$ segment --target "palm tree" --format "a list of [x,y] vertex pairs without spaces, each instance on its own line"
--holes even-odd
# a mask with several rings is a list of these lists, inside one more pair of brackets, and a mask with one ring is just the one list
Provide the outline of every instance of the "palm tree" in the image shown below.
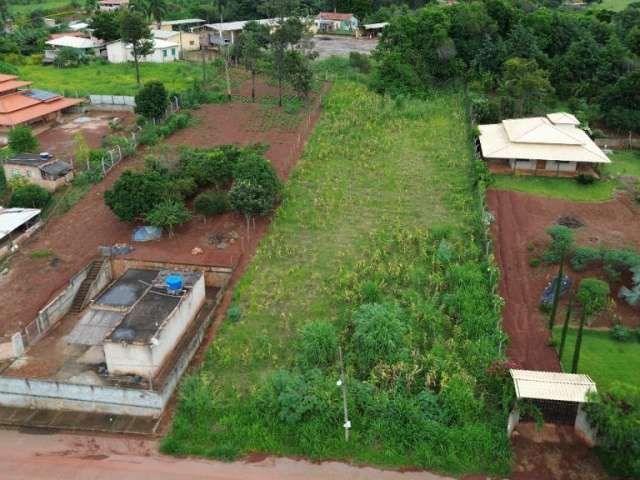
[[161,29],[161,25],[162,19],[167,15],[168,6],[166,0],[146,0],[147,14],[156,21],[157,29]]

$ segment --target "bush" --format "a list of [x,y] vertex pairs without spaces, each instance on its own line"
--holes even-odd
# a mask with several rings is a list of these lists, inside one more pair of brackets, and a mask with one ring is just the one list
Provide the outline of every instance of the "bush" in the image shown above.
[[135,99],[136,105],[134,111],[149,120],[162,118],[169,104],[169,100],[167,91],[162,82],[156,81],[152,81],[145,84],[143,88],[136,94]]
[[398,307],[392,304],[364,304],[357,309],[353,317],[353,334],[351,340],[350,356],[357,369],[359,378],[364,380],[368,379],[373,368],[380,364],[391,365],[407,357],[409,353],[407,339],[409,329],[402,312]]
[[596,177],[592,175],[586,174],[579,174],[576,178],[577,183],[581,184],[582,185],[589,185],[595,183],[596,179]]
[[337,358],[338,344],[337,332],[334,326],[329,322],[320,320],[316,320],[303,326],[300,332],[300,340],[298,346],[298,364],[302,369],[319,368],[328,368],[334,366]]
[[612,249],[608,250],[605,250],[603,256],[603,269],[608,276],[613,279],[618,279],[620,275],[623,271],[628,270],[640,265],[640,254],[634,250],[628,249]]
[[35,137],[34,137],[30,128],[23,126],[16,126],[9,131],[8,138],[8,144],[12,152],[19,154],[20,153],[36,152],[39,147],[39,143]]
[[230,208],[229,198],[227,193],[222,191],[209,191],[199,194],[196,198],[194,204],[195,210],[199,213],[205,216],[209,216],[218,215],[227,212]]
[[129,222],[143,218],[158,204],[169,197],[172,189],[168,179],[157,172],[151,171],[140,173],[126,170],[110,189],[104,193],[105,203],[121,220]]
[[35,208],[44,209],[50,202],[52,197],[50,192],[40,186],[32,184],[27,184],[13,191],[10,201],[10,207]]
[[633,336],[631,331],[622,325],[616,325],[609,329],[609,334],[612,339],[616,341],[622,342],[626,342],[632,340]]
[[235,165],[233,171],[234,180],[241,181],[248,181],[260,186],[267,194],[273,197],[273,203],[278,198],[282,185],[273,167],[269,161],[262,156],[250,151],[246,151]]
[[11,64],[6,62],[0,61],[0,74],[15,75],[19,75],[19,73],[18,68]]
[[160,140],[160,136],[158,132],[156,127],[151,123],[146,123],[142,128],[138,134],[137,140],[140,145],[144,145],[151,146],[156,145]]
[[157,227],[167,229],[170,237],[174,235],[174,228],[187,222],[191,219],[191,213],[182,201],[172,199],[165,200],[158,204],[151,210],[148,213],[145,218],[147,224]]
[[239,156],[239,152],[237,148],[233,147],[223,147],[210,150],[198,149],[187,149],[182,152],[181,159],[182,170],[187,175],[193,178],[199,186],[209,186],[214,185],[221,189],[232,180],[234,168]]
[[237,323],[241,318],[242,316],[242,312],[239,306],[235,305],[233,305],[228,308],[226,315],[229,320],[233,323]]
[[351,67],[365,74],[371,72],[371,64],[368,55],[363,54],[358,52],[351,51],[349,55],[349,62]]
[[580,272],[585,270],[601,261],[603,253],[600,248],[584,247],[578,247],[574,251],[570,261],[572,267],[575,271]]
[[591,425],[598,431],[598,444],[603,458],[603,463],[616,475],[634,478],[640,478],[640,427],[640,390],[636,385],[615,383],[606,393],[600,393],[595,396],[592,402],[584,404]]
[[538,258],[530,258],[529,260],[529,264],[532,268],[536,268],[541,264],[541,260]]

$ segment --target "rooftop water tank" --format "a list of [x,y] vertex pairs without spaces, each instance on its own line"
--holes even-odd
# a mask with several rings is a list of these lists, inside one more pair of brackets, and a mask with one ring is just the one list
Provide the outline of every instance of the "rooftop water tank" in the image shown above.
[[182,290],[184,282],[182,276],[178,274],[172,274],[167,276],[165,281],[167,288],[170,293],[178,293]]

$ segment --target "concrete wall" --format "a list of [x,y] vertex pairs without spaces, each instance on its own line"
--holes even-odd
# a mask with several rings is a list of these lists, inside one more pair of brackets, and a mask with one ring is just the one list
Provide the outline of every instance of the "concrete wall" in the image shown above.
[[167,357],[173,350],[176,344],[189,325],[195,318],[205,301],[205,290],[204,277],[201,276],[187,295],[183,297],[177,306],[160,326],[156,335],[157,345],[149,343],[145,345],[122,342],[104,342],[104,348],[107,367],[111,375],[139,375],[146,378],[152,378],[162,366]]
[[509,160],[511,168],[513,169],[515,164],[516,169],[530,170],[534,170],[536,167],[537,162],[534,160],[515,160],[511,159],[513,160]]
[[180,271],[203,271],[205,284],[208,287],[224,288],[227,284],[233,272],[233,268],[201,265],[196,265],[182,264],[163,262],[154,262],[116,257],[112,257],[111,260],[113,272],[113,278],[118,278],[124,274],[128,269],[152,269]]
[[19,236],[13,239],[9,242],[5,242],[0,248],[0,259],[11,253],[16,250],[20,243],[31,237],[36,231],[40,229],[43,225],[42,221],[38,221],[37,223],[33,225],[29,228],[23,233]]
[[73,277],[65,289],[61,292],[40,311],[35,319],[28,325],[24,328],[26,344],[31,345],[44,335],[51,327],[67,314],[80,287],[80,286],[87,276],[90,266],[88,265]]
[[583,409],[583,405],[581,403],[576,416],[575,425],[575,430],[577,435],[588,445],[592,447],[596,445],[596,431],[592,427],[589,422],[586,414]]
[[0,377],[0,405],[39,409],[58,409],[144,416],[159,416],[166,402],[166,398],[161,393],[148,390],[131,389],[103,386],[71,384],[45,380],[39,380],[5,377]]
[[568,172],[575,172],[577,168],[577,162],[566,162],[546,161],[545,170],[549,171]]
[[510,437],[518,424],[520,419],[518,410],[515,407],[510,413],[508,418],[507,431],[508,436]]

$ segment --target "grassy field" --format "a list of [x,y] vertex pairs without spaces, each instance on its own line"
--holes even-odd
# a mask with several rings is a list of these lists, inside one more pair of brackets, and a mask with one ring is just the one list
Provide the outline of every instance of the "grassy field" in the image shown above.
[[[23,14],[27,15],[34,10],[42,10],[46,12],[55,11],[70,4],[70,0],[43,0],[39,1],[26,4],[10,4],[9,10],[11,14]],[[74,9],[70,7],[69,11],[73,12]]]
[[[578,373],[584,373],[590,375],[597,385],[599,390],[605,390],[615,381],[637,385],[640,381],[640,343],[634,340],[627,342],[620,342],[612,340],[607,331],[586,330],[584,332],[579,364]],[[566,349],[563,355],[562,364],[564,371],[571,371],[577,329],[569,329],[566,342]],[[554,338],[559,342],[561,334],[561,328],[554,328]]]
[[557,198],[580,202],[600,202],[609,200],[613,197],[613,192],[618,185],[617,181],[599,181],[589,185],[580,185],[575,179],[523,176],[499,175],[495,175],[495,182],[491,187],[500,190],[510,190],[534,194],[553,198]]
[[616,11],[620,11],[624,10],[627,6],[636,0],[602,0],[602,3],[592,3],[589,8],[596,9],[604,9]]
[[[108,64],[92,63],[77,68],[59,69],[52,66],[39,66],[26,65],[18,67],[20,75],[24,80],[33,81],[35,87],[67,94],[71,96],[92,94],[135,95],[138,89],[135,78],[135,68],[133,64]],[[162,81],[169,91],[181,91],[190,87],[194,81],[200,82],[202,78],[202,65],[186,62],[176,62],[164,64],[145,63],[140,65],[142,83],[154,80]],[[216,66],[209,64],[208,69],[208,78],[221,79]]]
[[[324,100],[324,110],[302,157],[286,187],[284,199],[249,268],[234,291],[234,301],[200,371],[184,380],[171,433],[162,442],[165,453],[231,459],[252,452],[307,456],[314,459],[334,458],[393,467],[411,465],[458,473],[488,471],[502,474],[509,471],[510,455],[502,415],[495,403],[474,392],[489,364],[499,357],[499,344],[503,339],[494,302],[487,286],[487,266],[475,260],[447,271],[432,247],[422,247],[423,237],[413,229],[455,230],[469,233],[458,241],[459,252],[477,252],[469,229],[475,206],[471,182],[471,154],[462,96],[459,91],[441,92],[425,101],[414,100],[397,103],[373,93],[359,82],[338,80]],[[335,386],[336,364],[323,371],[298,366],[301,329],[322,320],[340,331],[350,316],[336,294],[352,298],[349,287],[368,267],[384,277],[376,282],[363,282],[369,294],[381,287],[388,296],[394,290],[407,307],[434,313],[426,318],[415,312],[414,336],[405,343],[426,362],[414,372],[420,376],[417,396],[401,393],[408,385],[391,392],[351,379],[350,397],[353,426],[351,442],[343,441],[341,394]],[[457,296],[471,293],[474,282],[481,282],[479,298],[464,300],[465,313],[447,315]],[[392,228],[396,235],[390,246],[372,247],[373,233]],[[444,282],[452,288],[466,287],[439,298],[434,292],[443,287],[442,279],[450,274],[472,277]],[[397,290],[392,280],[397,274],[420,287]],[[427,377],[442,389],[440,400],[423,385]],[[434,249],[450,259],[449,243],[442,241]],[[436,420],[429,416],[447,411],[446,402],[457,414]],[[358,377],[352,363],[354,353],[346,356],[348,376]],[[297,386],[273,396],[269,392],[293,381]],[[430,307],[447,298],[448,306]],[[336,342],[348,342],[348,331]],[[275,402],[279,407],[265,407],[265,402]]]

